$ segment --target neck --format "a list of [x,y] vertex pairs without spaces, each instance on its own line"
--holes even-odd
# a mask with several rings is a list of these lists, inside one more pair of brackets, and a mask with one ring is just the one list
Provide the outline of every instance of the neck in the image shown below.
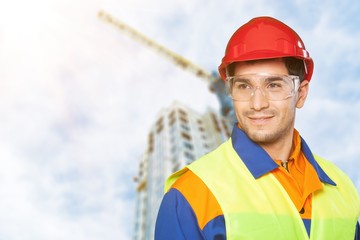
[[270,156],[273,160],[280,160],[283,162],[287,162],[292,150],[293,146],[293,132],[290,132],[292,133],[287,135],[289,136],[283,136],[282,138],[275,142],[271,143],[261,143],[259,144]]

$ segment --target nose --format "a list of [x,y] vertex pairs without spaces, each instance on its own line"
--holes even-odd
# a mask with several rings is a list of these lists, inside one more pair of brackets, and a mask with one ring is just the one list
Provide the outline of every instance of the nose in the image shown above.
[[250,101],[251,108],[255,110],[261,110],[265,108],[269,107],[269,102],[267,98],[266,98],[264,93],[260,87],[256,87],[253,92]]

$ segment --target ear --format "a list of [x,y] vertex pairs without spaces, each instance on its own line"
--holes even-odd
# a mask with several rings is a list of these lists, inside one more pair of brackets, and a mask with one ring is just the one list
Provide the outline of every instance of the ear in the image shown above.
[[298,96],[296,104],[297,109],[298,108],[302,108],[304,105],[308,94],[309,88],[309,81],[307,80],[303,80],[300,85],[298,92]]

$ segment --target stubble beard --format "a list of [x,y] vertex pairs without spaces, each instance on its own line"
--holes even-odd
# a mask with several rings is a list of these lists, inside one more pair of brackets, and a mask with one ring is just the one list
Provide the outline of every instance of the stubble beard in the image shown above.
[[273,131],[256,130],[250,130],[245,128],[244,131],[247,135],[252,141],[261,145],[269,145],[278,142],[284,135],[284,131],[277,130]]
[[[279,142],[287,135],[291,132],[293,131],[293,127],[294,119],[285,122],[281,122],[276,126],[270,126],[270,130],[268,126],[263,126],[255,127],[249,124],[247,124],[241,125],[243,123],[240,123],[242,129],[246,134],[252,141],[261,145],[270,145]],[[248,116],[251,116],[252,112],[245,112],[242,117],[248,118]],[[276,116],[276,112],[270,111],[272,112],[267,112],[270,114],[274,116]]]

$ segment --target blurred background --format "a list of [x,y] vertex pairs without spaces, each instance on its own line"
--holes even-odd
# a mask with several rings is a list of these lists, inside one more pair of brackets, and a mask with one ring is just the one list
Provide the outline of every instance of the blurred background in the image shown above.
[[219,104],[214,94],[210,93],[206,82],[178,67],[149,48],[96,17],[100,10],[104,10],[170,49],[176,52],[210,72],[217,69],[223,55],[228,39],[237,28],[255,16],[268,15],[278,18],[296,30],[302,38],[315,63],[315,69],[308,99],[304,108],[298,111],[296,127],[314,152],[334,162],[349,175],[359,190],[360,186],[359,157],[360,121],[360,60],[359,1],[316,1],[312,0],[292,1],[240,0],[212,1],[206,0],[158,0],[106,1],[86,0],[14,0],[10,1],[0,0],[0,240],[49,239],[74,239],[78,240],[107,239],[131,239],[134,235],[136,184],[133,179],[137,174],[140,160],[147,143],[147,135],[160,110],[167,107],[176,100],[201,113],[208,107],[219,109]]

